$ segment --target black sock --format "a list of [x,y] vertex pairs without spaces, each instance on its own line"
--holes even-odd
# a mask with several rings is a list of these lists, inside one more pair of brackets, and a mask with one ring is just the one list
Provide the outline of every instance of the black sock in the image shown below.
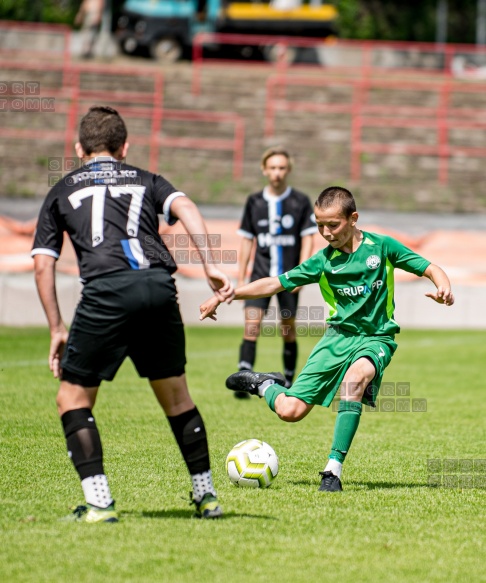
[[298,352],[297,348],[297,344],[294,340],[294,342],[288,342],[284,343],[283,358],[284,367],[285,371],[285,376],[286,380],[289,385],[292,383],[295,373]]
[[88,477],[104,474],[103,463],[103,455],[100,437],[91,409],[87,408],[81,408],[74,410],[68,411],[61,416],[61,421],[63,425],[69,455],[81,479],[82,480]]
[[181,452],[190,474],[192,475],[204,472],[210,470],[210,463],[207,439],[204,423],[196,407],[195,408],[176,416],[166,416],[169,422]]
[[238,368],[240,370],[252,370],[255,362],[256,354],[256,341],[252,341],[244,339],[240,346],[240,350]]

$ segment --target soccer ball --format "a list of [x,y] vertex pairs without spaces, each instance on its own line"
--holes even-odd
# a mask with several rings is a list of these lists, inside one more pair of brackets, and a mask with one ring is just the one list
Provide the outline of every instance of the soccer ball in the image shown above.
[[270,486],[277,476],[279,467],[278,458],[272,447],[265,442],[257,439],[248,439],[235,445],[226,457],[226,469],[231,482],[236,485],[241,487],[260,488],[265,488]]

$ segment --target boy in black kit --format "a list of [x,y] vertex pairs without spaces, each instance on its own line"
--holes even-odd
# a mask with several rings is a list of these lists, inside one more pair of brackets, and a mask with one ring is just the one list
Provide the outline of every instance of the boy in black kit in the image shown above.
[[[32,254],[34,258],[36,283],[51,333],[49,365],[55,377],[60,379],[57,404],[70,457],[79,475],[86,502],[74,510],[71,519],[91,523],[118,522],[118,517],[103,466],[103,455],[100,437],[92,411],[101,381],[112,380],[125,358],[130,357],[141,377],[147,377],[158,401],[166,415],[191,476],[197,517],[216,518],[223,514],[212,482],[207,439],[204,423],[189,393],[184,372],[186,363],[184,329],[179,310],[173,272],[177,269],[158,232],[158,215],[163,214],[170,225],[180,220],[189,234],[201,253],[208,284],[221,301],[232,298],[234,291],[230,279],[212,265],[206,226],[195,204],[162,177],[124,163],[128,148],[126,127],[118,112],[109,107],[92,107],[82,120],[76,152],[84,164],[55,185],[48,194],[41,209]],[[65,231],[75,248],[84,289],[69,334],[62,320],[56,295],[55,266],[61,252]]]
[[[269,183],[263,190],[248,197],[238,233],[243,237],[239,257],[238,287],[245,284],[249,261],[254,250],[254,262],[250,282],[266,277],[278,276],[312,256],[313,236],[317,232],[312,207],[307,196],[287,185],[287,179],[292,167],[292,161],[288,151],[281,147],[273,147],[263,153],[261,163],[262,172]],[[295,322],[298,300],[298,289],[292,293],[284,291],[277,295],[283,343],[283,362],[287,387],[291,385],[295,372],[297,357],[297,348]],[[262,320],[270,302],[270,298],[245,301],[245,323],[244,336],[240,348],[238,370],[253,370],[256,354],[256,345],[260,330]],[[246,392],[235,392],[235,396],[239,398],[249,397]]]

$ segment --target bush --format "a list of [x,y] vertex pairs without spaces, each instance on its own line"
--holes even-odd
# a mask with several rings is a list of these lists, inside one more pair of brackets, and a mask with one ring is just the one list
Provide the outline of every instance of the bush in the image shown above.
[[3,0],[0,3],[0,19],[7,20],[27,21],[51,23],[58,23],[73,24],[75,15],[80,5],[80,0]]
[[[410,2],[410,0],[395,0],[391,2],[385,2],[381,0],[336,0],[335,4],[340,14],[338,25],[340,37],[352,39],[388,40],[427,42],[434,42],[436,38],[436,20],[437,0],[423,0],[419,2]],[[477,0],[448,0],[447,37],[447,42],[456,43],[475,43]]]

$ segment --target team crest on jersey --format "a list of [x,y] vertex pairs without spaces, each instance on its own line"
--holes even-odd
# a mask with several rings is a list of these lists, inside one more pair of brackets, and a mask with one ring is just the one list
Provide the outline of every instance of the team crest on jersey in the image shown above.
[[284,228],[289,229],[293,226],[294,222],[294,219],[292,215],[288,214],[286,215],[284,215],[281,220],[281,223]]
[[375,255],[372,255],[367,258],[366,263],[367,267],[370,269],[376,269],[380,266],[381,262],[381,260],[379,256]]

